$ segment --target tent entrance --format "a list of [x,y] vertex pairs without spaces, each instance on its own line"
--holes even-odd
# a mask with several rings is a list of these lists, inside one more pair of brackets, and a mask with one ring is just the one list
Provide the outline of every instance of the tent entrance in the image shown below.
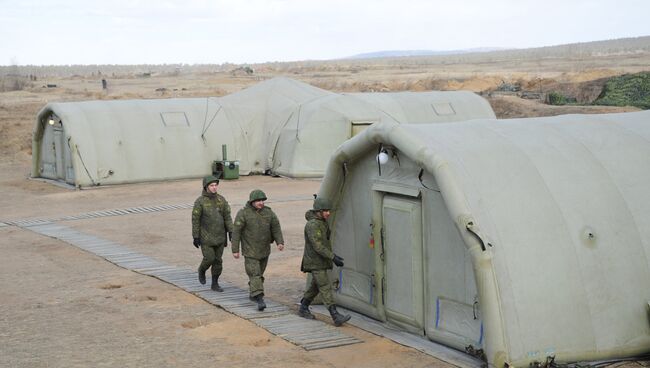
[[382,209],[384,264],[384,305],[387,320],[403,327],[413,332],[424,334],[423,268],[422,259],[423,252],[422,239],[422,207],[420,199],[403,197],[396,195],[386,194],[383,200]]
[[44,124],[43,136],[40,143],[40,176],[49,179],[63,181],[74,184],[74,174],[70,150],[65,139],[65,135],[62,122],[54,117],[51,117],[42,123]]

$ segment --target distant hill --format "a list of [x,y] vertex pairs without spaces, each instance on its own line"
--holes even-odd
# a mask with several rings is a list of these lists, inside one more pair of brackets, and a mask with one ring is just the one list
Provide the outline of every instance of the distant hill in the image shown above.
[[342,59],[361,59],[382,58],[399,57],[422,56],[452,55],[472,53],[479,53],[496,51],[509,50],[508,48],[485,47],[483,48],[477,48],[453,50],[444,50],[440,51],[430,50],[391,50],[363,53],[351,56],[345,57]]
[[404,58],[440,58],[462,56],[464,60],[470,62],[476,59],[482,60],[486,57],[509,59],[521,59],[547,57],[578,57],[629,54],[650,52],[650,36],[625,38],[558,45],[524,49],[500,48],[492,47],[442,51],[418,50],[402,50],[382,51],[359,54],[337,60],[361,59]]
[[[644,63],[650,56],[650,36],[638,37],[568,44],[525,49],[512,49],[492,47],[442,51],[422,50],[392,50],[364,53],[344,58],[325,60],[308,60],[284,62],[272,62],[240,65],[228,63],[218,64],[154,64],[118,65],[0,65],[0,77],[18,74],[25,76],[31,75],[38,78],[47,77],[82,76],[113,78],[128,75],[164,75],[173,76],[186,73],[228,73],[239,68],[253,68],[257,72],[258,68],[277,71],[292,71],[295,67],[300,72],[320,70],[330,68],[334,65],[344,65],[343,71],[352,59],[355,64],[393,66],[403,67],[410,65],[420,68],[424,65],[473,64],[492,63],[502,69],[508,66],[512,70],[530,70],[541,71],[540,61],[554,59],[567,61],[569,70],[574,70],[576,66],[571,60],[582,60],[581,67],[593,68],[597,65],[602,68],[611,67],[611,60],[616,59],[620,68],[625,68],[631,64]],[[565,70],[558,65],[553,65],[549,68]],[[636,66],[634,71],[648,70],[645,66],[640,70]]]

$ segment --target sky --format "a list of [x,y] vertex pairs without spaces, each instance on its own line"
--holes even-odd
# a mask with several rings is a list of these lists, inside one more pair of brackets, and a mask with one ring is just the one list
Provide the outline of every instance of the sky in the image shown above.
[[388,50],[454,50],[484,47],[525,48],[650,35],[650,0],[348,0],[93,0],[0,0],[0,65],[133,64],[219,64],[228,62],[239,64],[281,61],[318,60],[336,59],[362,53]]

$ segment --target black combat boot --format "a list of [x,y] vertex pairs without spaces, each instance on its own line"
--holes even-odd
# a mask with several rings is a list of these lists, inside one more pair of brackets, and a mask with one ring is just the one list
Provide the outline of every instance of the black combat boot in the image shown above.
[[257,307],[258,311],[263,311],[266,307],[266,305],[264,301],[263,294],[257,294],[259,295],[255,296],[255,299],[257,303]]
[[315,319],[315,316],[311,313],[309,309],[309,305],[311,304],[311,300],[308,300],[304,298],[300,300],[300,307],[298,312],[299,316],[300,316],[307,319]]
[[336,307],[335,305],[331,305],[328,309],[333,320],[335,326],[338,327],[342,325],[344,323],[351,319],[351,315],[344,315],[337,312]]
[[205,276],[206,271],[204,270],[203,272],[199,267],[198,272],[198,278],[200,283],[202,284],[206,284],[206,274]]
[[223,290],[219,285],[218,280],[218,276],[212,276],[212,280],[211,289],[218,292],[223,292]]

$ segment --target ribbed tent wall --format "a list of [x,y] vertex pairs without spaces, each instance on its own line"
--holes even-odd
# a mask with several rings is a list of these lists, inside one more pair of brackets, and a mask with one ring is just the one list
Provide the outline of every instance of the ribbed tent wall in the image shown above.
[[[477,297],[474,315],[482,320],[482,340],[473,340],[485,350],[489,364],[523,366],[554,356],[556,362],[591,361],[627,357],[650,352],[650,325],[648,319],[648,302],[650,298],[650,193],[646,190],[650,177],[650,111],[636,113],[597,115],[569,115],[544,118],[501,120],[478,120],[449,124],[383,124],[374,126],[340,146],[330,162],[319,193],[337,202],[332,225],[335,252],[346,257],[346,268],[339,275],[356,272],[371,275],[374,295],[371,303],[356,303],[338,293],[340,303],[378,318],[385,318],[381,285],[384,275],[382,246],[383,232],[377,225],[382,220],[373,207],[382,202],[373,202],[366,193],[400,192],[422,203],[425,255],[440,234],[427,234],[427,229],[441,225],[432,221],[432,197],[441,196],[452,228],[473,265]],[[381,143],[392,157],[379,174],[375,156]],[[366,258],[376,259],[371,269],[357,266],[354,253],[362,248]],[[426,291],[428,283],[454,283],[457,278],[439,272],[437,277],[424,280]],[[349,278],[341,281],[350,290],[368,288],[368,281],[358,277],[359,285]],[[454,345],[441,333],[427,335],[434,340]],[[449,300],[436,295],[425,295],[425,300]],[[372,233],[375,243],[373,250],[369,250],[368,239]],[[366,198],[349,204],[344,199]],[[447,261],[463,260],[461,256]],[[472,307],[469,300],[470,321]]]
[[282,127],[279,133],[278,143],[273,153],[273,172],[287,177],[322,177],[330,155],[343,142],[352,136],[352,123],[356,121],[373,122],[381,121],[382,115],[375,107],[363,101],[350,98],[344,95],[332,94],[313,99],[297,106],[290,118]]
[[[337,95],[307,84],[286,78],[275,78],[236,93],[219,98],[219,102],[224,108],[228,116],[240,126],[242,137],[247,143],[249,149],[251,169],[255,172],[265,172],[273,167],[274,155],[282,129],[293,119],[299,116],[302,105],[318,99]],[[233,115],[230,111],[238,111],[237,116]]]
[[353,93],[345,95],[364,101],[373,106],[399,123],[423,123],[448,122],[487,118],[496,118],[488,101],[471,92],[463,91],[430,91],[426,92],[367,93]]
[[[86,186],[196,177],[209,174],[212,161],[222,159],[221,145],[228,145],[228,159],[240,161],[240,174],[269,173],[293,177],[321,177],[331,153],[343,142],[366,126],[383,120],[404,123],[455,121],[473,118],[491,118],[495,115],[487,102],[478,95],[468,92],[393,93],[379,96],[372,94],[337,94],[286,78],[274,78],[228,96],[212,98],[70,102],[47,104],[37,116],[33,134],[33,154],[32,176],[60,180],[76,186]],[[57,122],[54,126],[47,125],[51,118]]]
[[465,91],[447,91],[443,92],[354,93],[334,94],[319,97],[298,106],[298,111],[282,129],[280,139],[275,151],[273,171],[284,176],[295,177],[322,177],[329,155],[343,142],[353,136],[353,124],[358,123],[372,123],[384,121],[413,124],[425,123],[452,122],[483,118],[495,118],[495,114],[487,101],[474,93]]
[[[62,123],[64,137],[62,147],[69,150],[74,171],[74,181],[68,183],[79,186],[136,182],[194,177],[210,171],[210,161],[220,158],[222,143],[237,148],[233,127],[228,120],[223,124],[218,135],[202,134],[210,101],[205,99],[169,99],[163,100],[94,101],[47,104],[38,114],[33,135],[33,159],[32,176],[39,177],[43,170],[42,160],[50,147],[44,146],[42,140],[48,126],[48,120],[54,114]],[[243,172],[250,169],[244,165]]]

